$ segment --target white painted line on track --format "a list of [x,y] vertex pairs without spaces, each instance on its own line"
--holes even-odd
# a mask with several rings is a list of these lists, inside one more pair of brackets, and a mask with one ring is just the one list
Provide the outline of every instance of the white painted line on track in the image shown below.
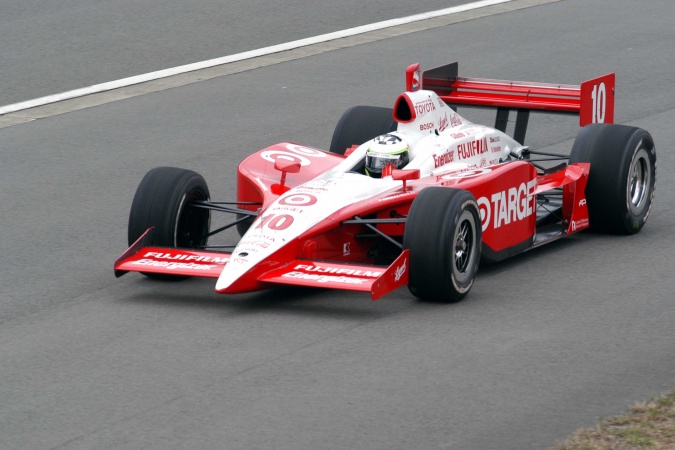
[[0,107],[0,116],[6,114],[84,96],[103,92],[194,71],[271,54],[361,34],[411,23],[459,13],[481,8],[516,1],[514,0],[481,0],[475,2],[443,9],[375,23],[276,45],[227,56],[130,77],[34,99]]

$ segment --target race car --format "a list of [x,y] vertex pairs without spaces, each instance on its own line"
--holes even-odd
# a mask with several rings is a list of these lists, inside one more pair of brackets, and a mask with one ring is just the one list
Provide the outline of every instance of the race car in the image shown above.
[[[613,124],[615,74],[608,74],[573,86],[459,77],[457,62],[423,72],[416,63],[406,69],[406,88],[391,108],[356,106],[346,111],[337,123],[328,152],[290,142],[277,143],[245,158],[238,167],[236,200],[212,201],[204,177],[190,170],[168,167],[153,168],[143,178],[132,201],[128,229],[128,249],[113,264],[116,277],[132,271],[154,278],[174,280],[192,276],[217,278],[215,289],[218,293],[239,293],[289,285],[369,292],[373,301],[404,285],[421,301],[460,302],[472,288],[481,261],[496,262],[586,229],[617,234],[637,234],[646,223],[653,203],[656,174],[656,153],[652,136],[644,129]],[[538,152],[523,145],[530,112],[578,115],[581,128],[568,155]],[[495,109],[495,127],[472,123],[456,111],[465,106]],[[230,245],[210,243],[214,235],[235,226],[241,239]],[[233,219],[224,226],[211,230],[211,213],[228,213]],[[514,132],[507,135],[507,121],[511,112],[516,112]]]

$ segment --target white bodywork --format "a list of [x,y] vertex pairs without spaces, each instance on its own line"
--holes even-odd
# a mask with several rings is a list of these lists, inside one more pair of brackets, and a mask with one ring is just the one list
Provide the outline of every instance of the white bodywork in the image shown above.
[[[378,179],[350,172],[364,160],[369,141],[354,150],[343,162],[312,180],[290,190],[279,197],[256,219],[233,251],[216,284],[216,291],[225,290],[247,272],[302,234],[344,207],[363,201],[390,190],[400,189],[401,182],[393,180],[391,176]],[[432,91],[419,90],[402,94],[398,103],[403,101],[414,109],[411,120],[399,123],[395,133],[407,142],[410,150],[410,161],[404,169],[420,169],[420,177],[493,166],[508,159],[511,153],[523,147],[506,134],[492,128],[471,123],[453,110]]]

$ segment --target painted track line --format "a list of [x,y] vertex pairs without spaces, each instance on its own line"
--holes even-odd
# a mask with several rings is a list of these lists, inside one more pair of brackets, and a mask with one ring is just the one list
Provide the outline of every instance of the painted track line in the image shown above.
[[[559,1],[562,0],[481,0],[472,3],[375,23],[240,53],[121,79],[0,107],[0,128],[131,97],[243,71],[313,55],[340,48],[344,48],[445,25]],[[85,99],[76,103],[65,101]],[[52,105],[67,102],[61,107]],[[228,69],[216,69],[235,65]],[[166,82],[170,78],[174,78],[174,82]],[[146,85],[143,89],[137,85]],[[117,94],[110,93],[117,90]]]

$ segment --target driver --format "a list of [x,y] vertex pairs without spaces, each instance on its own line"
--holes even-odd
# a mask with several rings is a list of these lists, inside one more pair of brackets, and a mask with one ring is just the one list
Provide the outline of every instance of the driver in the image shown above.
[[384,171],[384,176],[391,175],[391,170],[401,168],[408,164],[409,160],[409,151],[407,143],[400,137],[394,134],[389,133],[377,137],[372,140],[366,153],[366,160],[365,162],[366,174],[372,177],[381,178]]

